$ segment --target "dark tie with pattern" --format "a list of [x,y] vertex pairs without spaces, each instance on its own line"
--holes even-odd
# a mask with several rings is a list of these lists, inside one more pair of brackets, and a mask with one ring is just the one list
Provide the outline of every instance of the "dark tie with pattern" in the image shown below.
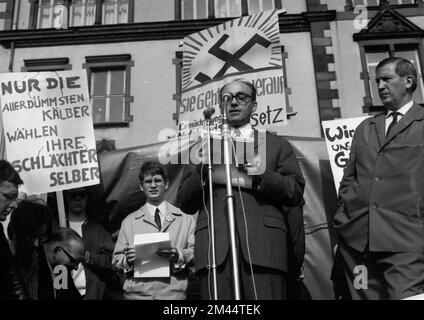
[[157,207],[155,211],[155,217],[154,215],[155,222],[160,232],[161,228],[161,224],[160,211]]
[[388,136],[393,127],[397,124],[398,120],[398,116],[402,113],[397,112],[393,112],[389,115],[393,117],[393,119],[391,123],[389,124],[386,134],[386,136]]

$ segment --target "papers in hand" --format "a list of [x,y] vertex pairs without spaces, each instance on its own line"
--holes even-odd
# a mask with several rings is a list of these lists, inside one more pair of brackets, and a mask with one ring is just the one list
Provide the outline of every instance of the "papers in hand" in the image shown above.
[[154,277],[161,278],[170,276],[170,265],[168,257],[161,257],[156,253],[158,250],[170,248],[169,233],[148,233],[146,234],[138,234],[134,235],[135,256],[134,267],[134,278],[150,278]]

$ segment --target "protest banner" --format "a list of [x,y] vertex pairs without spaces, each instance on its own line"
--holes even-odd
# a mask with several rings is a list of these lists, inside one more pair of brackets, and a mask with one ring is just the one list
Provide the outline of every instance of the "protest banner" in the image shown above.
[[369,117],[358,117],[354,118],[349,118],[326,121],[322,121],[322,125],[326,142],[327,148],[336,189],[337,191],[343,176],[343,172],[348,162],[352,139],[356,128],[362,121]]
[[282,66],[283,66],[279,33],[278,14],[286,11],[284,9],[265,11],[255,15],[247,16],[232,20],[225,23],[190,35],[184,38],[183,53],[182,84],[182,95],[179,110],[179,123],[178,127],[180,134],[189,134],[202,129],[204,124],[203,110],[211,107],[215,108],[215,113],[211,118],[211,130],[218,130],[222,121],[219,106],[220,100],[219,91],[224,85],[235,79],[242,78],[250,82],[256,87],[258,108],[251,116],[251,123],[254,128],[261,129],[287,125],[286,109],[284,95],[284,80]]
[[6,73],[0,75],[1,101],[1,108],[7,158],[19,173],[24,182],[23,191],[32,194],[38,194],[78,187],[88,186],[99,183],[99,174],[92,119],[92,111],[88,89],[86,72],[82,70],[30,73]]

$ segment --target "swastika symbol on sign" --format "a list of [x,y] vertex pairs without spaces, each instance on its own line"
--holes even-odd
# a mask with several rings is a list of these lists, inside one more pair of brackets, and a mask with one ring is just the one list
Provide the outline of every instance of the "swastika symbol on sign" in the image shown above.
[[[258,44],[266,48],[271,45],[270,41],[257,34],[256,34],[249,40],[238,50],[233,54],[221,49],[222,44],[230,37],[226,33],[207,51],[212,55],[225,62],[224,66],[215,74],[212,79],[221,78],[229,68],[233,67],[240,71],[245,71],[254,69],[253,67],[247,64],[239,59],[247,52],[255,45]],[[194,78],[201,83],[211,80],[209,76],[201,72],[199,72]]]

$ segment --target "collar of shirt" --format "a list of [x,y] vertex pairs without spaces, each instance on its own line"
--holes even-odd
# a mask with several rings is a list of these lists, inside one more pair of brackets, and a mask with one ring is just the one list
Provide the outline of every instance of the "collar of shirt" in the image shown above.
[[[398,116],[398,121],[406,114],[413,105],[413,101],[411,100],[402,107],[395,111],[401,114],[399,115]],[[386,115],[386,119],[388,119],[394,111],[389,111]]]
[[241,134],[241,138],[248,138],[252,136],[253,128],[252,128],[250,123],[247,123],[237,128],[232,127],[231,130],[231,136],[234,136],[234,131],[238,128]]
[[161,222],[163,222],[164,216],[165,212],[166,214],[167,205],[166,201],[164,201],[158,206],[156,206],[149,203],[146,203],[146,207],[148,211],[154,219],[156,208],[159,208],[160,214]]

